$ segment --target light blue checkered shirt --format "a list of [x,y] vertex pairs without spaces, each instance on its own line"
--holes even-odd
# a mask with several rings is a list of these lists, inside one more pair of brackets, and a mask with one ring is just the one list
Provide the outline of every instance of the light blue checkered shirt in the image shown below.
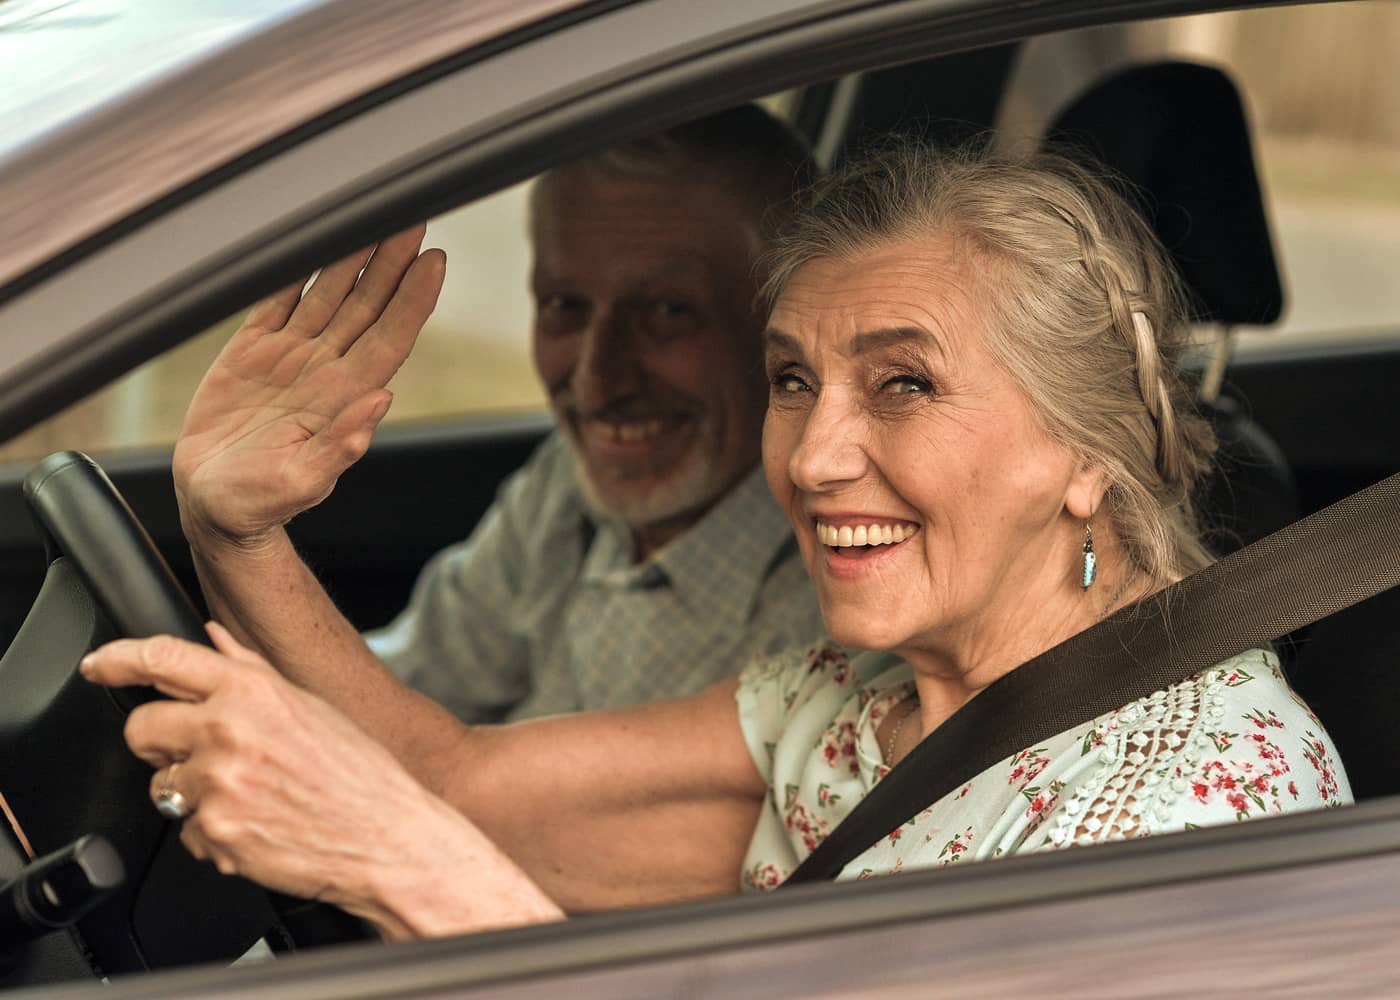
[[568,447],[557,433],[548,437],[528,463],[508,480],[471,538],[438,554],[424,568],[407,609],[385,629],[368,636],[372,648],[396,674],[467,721],[503,721],[568,711],[609,707],[692,693],[738,672],[752,659],[823,635],[819,611],[787,521],[770,496],[760,470],[753,471],[691,528],[640,564],[632,563],[630,538],[621,526],[592,520],[582,504]]

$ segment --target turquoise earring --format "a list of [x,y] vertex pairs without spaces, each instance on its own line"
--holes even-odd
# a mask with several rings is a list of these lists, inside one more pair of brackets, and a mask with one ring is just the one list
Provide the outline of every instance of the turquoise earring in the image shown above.
[[1085,529],[1085,538],[1083,546],[1083,562],[1081,584],[1082,589],[1086,590],[1094,583],[1096,576],[1096,557],[1093,547],[1092,530],[1086,522]]

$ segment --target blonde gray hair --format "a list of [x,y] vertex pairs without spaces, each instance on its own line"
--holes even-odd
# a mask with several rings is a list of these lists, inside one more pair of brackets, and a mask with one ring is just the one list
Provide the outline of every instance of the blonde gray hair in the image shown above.
[[1202,543],[1192,496],[1216,449],[1213,431],[1197,411],[1178,367],[1189,336],[1185,298],[1179,280],[1151,229],[1110,184],[1066,157],[1044,152],[1015,157],[998,155],[979,145],[946,152],[902,142],[851,163],[814,188],[805,206],[770,253],[767,290],[773,300],[800,266],[817,258],[855,259],[877,248],[939,236],[959,242],[981,294],[993,353],[1025,392],[1047,431],[1106,475],[1106,513],[1133,567],[1159,586],[1206,566],[1213,558]]

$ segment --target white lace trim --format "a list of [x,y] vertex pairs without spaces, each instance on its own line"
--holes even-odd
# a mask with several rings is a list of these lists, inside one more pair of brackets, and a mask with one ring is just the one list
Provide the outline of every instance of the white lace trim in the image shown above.
[[1123,707],[1092,733],[1104,742],[1097,752],[1100,765],[1059,810],[1048,838],[1054,846],[1085,845],[1159,833],[1172,818],[1176,801],[1189,791],[1188,775],[1215,746],[1209,733],[1223,721],[1226,701],[1223,692],[1228,675],[1214,668],[1196,678]]

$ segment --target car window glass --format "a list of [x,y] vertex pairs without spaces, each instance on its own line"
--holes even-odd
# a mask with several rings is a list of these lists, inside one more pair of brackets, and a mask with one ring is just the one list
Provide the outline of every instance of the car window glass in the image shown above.
[[[543,409],[543,397],[529,359],[530,300],[527,291],[529,255],[525,229],[528,185],[518,185],[431,221],[426,245],[443,247],[449,258],[448,279],[434,314],[420,336],[415,351],[390,385],[396,398],[385,423]],[[29,460],[60,449],[77,448],[97,455],[119,449],[168,446],[177,435],[185,409],[201,376],[243,317],[241,312],[151,361],[1,447],[0,460]]]
[[[447,279],[436,310],[424,329],[412,354],[390,385],[396,396],[384,424],[544,411],[544,395],[533,370],[529,347],[532,304],[528,289],[530,256],[526,230],[529,183],[517,185],[431,220],[425,245],[442,247],[449,257]],[[52,418],[0,446],[0,461],[28,461],[58,450],[75,448],[97,455],[123,449],[169,446],[177,436],[185,409],[203,373],[242,320],[240,312],[119,379]],[[786,90],[761,100],[775,114],[790,117],[796,109],[798,90]]]
[[1400,78],[1391,72],[1393,39],[1400,28],[1400,6],[1374,3],[1347,3],[1228,12],[1082,30],[1040,37],[1027,44],[1002,112],[1002,128],[1008,134],[1035,135],[1063,104],[1098,77],[1127,64],[1166,59],[1192,60],[1225,68],[1241,92],[1254,134],[1254,147],[1285,290],[1285,311],[1273,327],[1238,331],[1240,350],[1276,345],[1316,344],[1389,335],[1400,308],[1400,287],[1393,278],[1400,266],[1400,97]]

